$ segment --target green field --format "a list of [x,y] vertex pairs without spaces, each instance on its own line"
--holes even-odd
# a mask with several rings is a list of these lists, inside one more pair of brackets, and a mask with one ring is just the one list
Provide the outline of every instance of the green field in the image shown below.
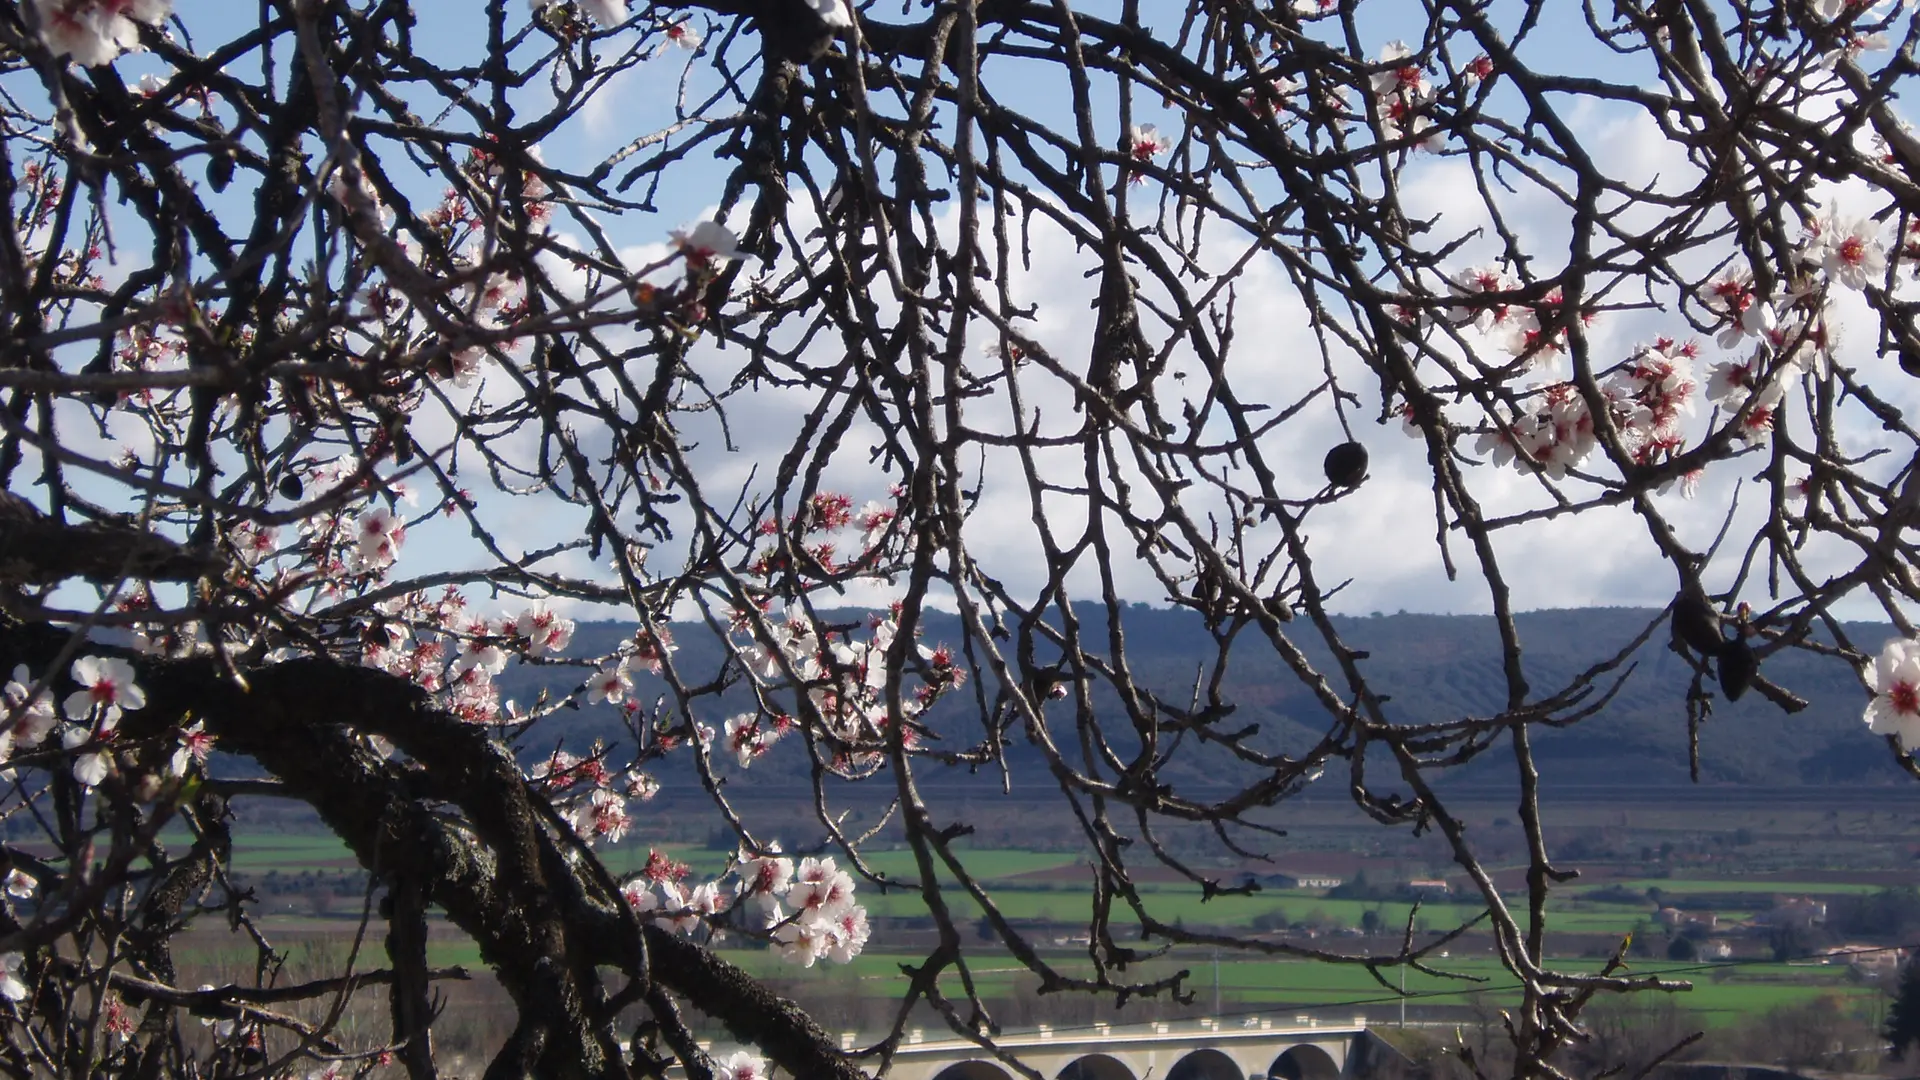
[[[320,869],[337,870],[357,867],[357,862],[342,842],[330,834],[254,833],[237,836],[234,848],[234,866],[242,872],[261,873],[272,871],[291,873]],[[652,849],[692,866],[696,872],[717,873],[726,864],[729,853],[686,844],[665,843],[650,845],[630,842],[595,849],[604,863],[617,874],[631,873],[643,865]],[[965,853],[965,866],[980,880],[997,882],[1020,875],[1075,864],[1075,858],[1064,854],[993,849]],[[865,856],[869,868],[883,875],[917,877],[917,865],[910,849],[880,850]],[[191,839],[183,832],[168,831],[161,840],[171,848],[185,848]],[[1072,882],[1059,882],[1060,889],[1078,889]],[[837,860],[844,868],[848,862],[842,854]]]
[[1842,895],[1867,894],[1883,889],[1885,885],[1856,883],[1824,883],[1757,881],[1735,877],[1726,879],[1648,879],[1616,882],[1614,886],[1641,892],[1656,887],[1669,896],[1722,893],[1749,893],[1795,895]]
[[[1223,954],[1216,965],[1211,955],[1184,955],[1140,964],[1127,975],[1145,981],[1187,968],[1189,989],[1209,998],[1217,976],[1220,999],[1236,1011],[1360,1011],[1382,1016],[1399,1009],[1399,998],[1358,966]],[[1138,886],[1153,916],[1169,924],[1248,931],[1261,916],[1332,929],[1357,926],[1372,911],[1386,934],[1370,939],[1332,935],[1296,943],[1329,951],[1392,951],[1412,909],[1410,903],[1336,899],[1314,890],[1271,890],[1203,902],[1194,887],[1155,880]],[[1876,985],[1851,978],[1847,968],[1748,962],[1684,965],[1635,961],[1633,975],[1671,973],[1693,985],[1673,999],[1717,1027],[1826,994],[1867,998],[1880,993]],[[1070,933],[1088,917],[1090,894],[1081,872],[1046,873],[1078,865],[1070,854],[983,848],[965,852],[966,864],[1008,919],[1057,925],[1056,933]],[[1434,965],[1478,983],[1408,971],[1409,1006],[1511,1005],[1516,995],[1512,979],[1481,947],[1466,946]],[[337,839],[323,835],[271,834],[245,837],[235,849],[235,870],[244,875],[353,874],[358,866]],[[1619,937],[1628,933],[1653,934],[1651,905],[1587,900],[1584,888],[1562,892],[1548,919],[1550,934]],[[822,963],[806,975],[815,993],[889,999],[907,986],[899,967],[923,958],[898,951],[875,951],[844,967]],[[1641,892],[1655,886],[1670,896],[1779,894],[1830,895],[1869,893],[1879,885],[1693,878],[1615,881],[1606,887]],[[289,902],[265,917],[270,932],[291,947],[341,948],[361,909],[343,897],[328,917],[315,917]],[[987,996],[1021,996],[1038,980],[990,945],[967,938],[975,982]],[[882,890],[863,881],[861,898],[875,919],[923,920],[926,907],[918,889]],[[449,924],[437,924],[433,930],[432,962],[484,970],[477,948]],[[1475,903],[1437,902],[1420,905],[1416,929],[1426,934],[1448,931],[1480,913]],[[764,949],[722,942],[723,955],[751,972],[793,978],[797,971]],[[697,875],[711,875],[723,869],[728,854],[694,845],[662,845],[663,853],[693,866]],[[888,850],[871,853],[867,865],[887,877],[912,881],[916,864],[909,850]],[[1067,973],[1086,974],[1084,947],[1056,948],[1045,930],[1032,934],[1051,962]],[[650,848],[631,842],[598,852],[616,877],[639,869]],[[957,922],[968,930],[981,913],[969,894],[943,875],[943,895]],[[1132,914],[1116,903],[1115,933],[1131,937]],[[1591,970],[1597,960],[1555,960],[1561,969]],[[227,947],[209,933],[210,956]],[[1525,905],[1516,895],[1507,901],[1517,915]],[[1397,969],[1381,973],[1397,985]]]
[[[1245,930],[1264,917],[1326,928],[1355,927],[1372,911],[1389,931],[1403,927],[1413,907],[1407,902],[1336,899],[1317,891],[1268,889],[1249,896],[1225,896],[1203,901],[1197,889],[1181,884],[1150,882],[1138,887],[1151,915],[1168,924]],[[966,852],[966,864],[1006,918],[1074,924],[1086,919],[1090,896],[1083,879],[1043,873],[1076,864],[1072,855],[985,848]],[[245,838],[235,847],[235,870],[253,875],[352,872],[358,865],[335,837],[319,835],[270,834]],[[1586,900],[1591,888],[1565,892],[1549,914],[1551,932],[1617,936],[1649,928],[1651,907]],[[1607,887],[1642,892],[1656,886],[1670,895],[1755,894],[1834,895],[1868,893],[1879,885],[1691,878],[1620,881]],[[917,888],[887,890],[862,882],[862,898],[872,916],[887,918],[924,917],[925,904]],[[1439,901],[1421,904],[1415,929],[1442,933],[1474,918],[1482,909],[1473,902]],[[661,852],[692,866],[696,876],[717,874],[726,865],[727,853],[689,845],[659,844]],[[916,869],[912,851],[901,849],[873,852],[866,860],[875,873],[910,882]],[[598,850],[613,875],[633,874],[645,862],[649,847],[631,843]],[[973,922],[983,913],[970,895],[944,874],[942,895],[957,921]],[[1116,921],[1132,923],[1131,915],[1117,906]],[[1510,895],[1507,902],[1517,913],[1524,899]]]
[[[336,871],[357,869],[358,862],[338,838],[330,834],[257,834],[236,839],[233,854],[233,869],[242,873],[296,873],[306,870]],[[162,837],[170,847],[177,849],[187,846],[188,838],[182,835]]]
[[[1086,866],[1081,859],[1070,854],[999,849],[964,851],[963,863],[971,875],[982,881],[997,880],[1069,866]],[[917,864],[913,853],[909,848],[876,852],[866,857],[868,864],[877,872],[890,875],[917,875]],[[1089,876],[1092,870],[1084,870]]]
[[[1409,903],[1330,899],[1317,893],[1271,890],[1248,897],[1230,896],[1204,900],[1195,892],[1167,887],[1143,887],[1140,898],[1152,916],[1167,924],[1247,928],[1258,918],[1279,910],[1291,921],[1314,920],[1328,926],[1359,926],[1368,911],[1378,911],[1384,927],[1403,927],[1412,909]],[[1026,920],[1084,921],[1089,908],[1089,892],[1066,887],[1040,890],[988,882],[988,891],[1003,917]],[[925,905],[918,891],[883,894],[869,892],[862,898],[872,915],[901,917],[925,914]],[[1419,923],[1435,931],[1445,931],[1479,914],[1478,905],[1435,903],[1420,906]],[[954,886],[943,890],[945,901],[957,919],[972,921],[983,911],[968,892]],[[1610,922],[1629,929],[1634,921],[1615,915]]]
[[[1851,982],[1845,968],[1805,967],[1768,963],[1703,965],[1661,963],[1633,963],[1625,973],[1636,976],[1657,975],[1691,983],[1691,989],[1672,993],[1676,1005],[1701,1013],[1706,1022],[1717,1027],[1824,994],[1869,998],[1879,993],[1877,987]],[[1398,1009],[1400,997],[1359,966],[1281,959],[1221,959],[1217,966],[1221,999],[1238,1011],[1365,1011],[1377,1017]],[[1493,957],[1473,956],[1434,961],[1435,968],[1479,981],[1444,978],[1409,969],[1405,978],[1409,1007],[1482,1003],[1501,1008],[1519,1002],[1515,982]],[[892,997],[905,990],[908,981],[899,966],[920,963],[924,957],[868,953],[844,967],[822,965],[808,975],[823,993]],[[1012,996],[1037,984],[1035,976],[989,950],[972,960],[975,981],[989,996]],[[1187,989],[1209,998],[1216,968],[1208,956],[1150,962],[1128,972],[1135,979],[1157,978],[1183,968],[1189,972]],[[778,976],[794,973],[767,951],[726,951],[727,959],[756,974]],[[1597,971],[1596,960],[1559,960],[1552,966],[1567,971]],[[1062,972],[1083,974],[1084,961],[1053,958]],[[1381,971],[1389,984],[1398,986],[1398,970],[1390,968]],[[958,977],[949,973],[950,989],[957,992]]]

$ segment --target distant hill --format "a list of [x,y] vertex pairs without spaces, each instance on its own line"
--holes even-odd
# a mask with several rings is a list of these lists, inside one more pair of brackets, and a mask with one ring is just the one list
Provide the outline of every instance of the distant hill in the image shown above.
[[[1755,693],[1736,704],[1718,700],[1701,734],[1702,782],[1764,789],[1805,785],[1876,785],[1909,782],[1860,719],[1866,696],[1849,666],[1837,660],[1792,651],[1767,659],[1764,674],[1811,701],[1808,710],[1789,716]],[[1684,701],[1689,669],[1670,651],[1663,623],[1633,657],[1637,669],[1602,712],[1568,730],[1540,730],[1535,737],[1536,757],[1547,784],[1608,787],[1688,784]],[[1387,709],[1394,719],[1415,723],[1494,714],[1506,696],[1495,625],[1490,617],[1404,614],[1334,619],[1347,645],[1372,653],[1361,665],[1377,690],[1393,697]],[[1593,608],[1532,612],[1517,617],[1529,679],[1536,694],[1555,688],[1626,644],[1658,614],[1649,609]],[[1224,695],[1238,705],[1232,727],[1260,724],[1259,744],[1270,749],[1310,744],[1327,726],[1316,702],[1257,636],[1249,633],[1236,646]],[[1140,682],[1167,697],[1184,701],[1215,646],[1196,614],[1140,605],[1127,608],[1121,617],[1131,661]],[[538,729],[524,753],[560,740],[576,750],[597,737],[624,738],[609,709],[602,706],[572,712]],[[561,693],[584,681],[581,670],[514,666],[501,678],[504,694],[527,702],[545,685]],[[706,679],[719,669],[720,649],[704,626],[676,626],[677,662],[691,678]],[[758,791],[807,783],[807,756],[791,743],[754,766],[749,780]],[[1497,750],[1460,769],[1446,780],[1449,785],[1512,784],[1510,756]],[[1240,782],[1248,777],[1222,772],[1218,754],[1188,765],[1176,754],[1167,778],[1181,784]],[[577,655],[608,651],[632,630],[614,622],[580,625],[572,651]],[[949,746],[965,746],[977,730],[968,714],[974,683],[968,683],[967,699],[935,716]],[[1051,786],[1036,753],[1020,742],[1008,750],[1014,787]],[[922,639],[931,643],[960,641],[958,618],[930,612]],[[1318,668],[1338,676],[1312,628],[1301,622],[1296,640]],[[1847,629],[1862,648],[1875,648],[1892,633],[1888,627],[1858,626]],[[1104,620],[1096,607],[1082,611],[1084,631],[1103,640]],[[665,770],[658,778],[674,787],[694,782],[689,770]],[[864,620],[865,612],[830,613],[847,624]],[[661,688],[642,680],[642,693],[649,702]],[[717,727],[724,711],[703,718]],[[1124,755],[1127,732],[1117,734]]]

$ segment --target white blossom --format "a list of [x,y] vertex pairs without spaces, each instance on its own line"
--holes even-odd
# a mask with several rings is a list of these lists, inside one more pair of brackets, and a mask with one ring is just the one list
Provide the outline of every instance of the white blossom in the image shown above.
[[1748,443],[1760,443],[1770,439],[1780,403],[1784,395],[1784,386],[1778,379],[1770,381],[1749,397],[1735,433],[1736,437]]
[[516,634],[527,640],[529,656],[540,657],[564,652],[570,641],[576,625],[573,620],[563,618],[548,609],[544,603],[536,602],[525,612],[520,615],[514,624]]
[[1737,314],[1716,338],[1717,342],[1724,348],[1737,348],[1745,337],[1767,339],[1778,325],[1778,317],[1771,303],[1756,299]]
[[17,953],[0,954],[0,998],[16,1002],[23,1000],[29,995],[29,988],[22,978],[21,971],[24,959],[23,954]]
[[729,718],[723,723],[727,749],[733,753],[739,766],[743,769],[749,767],[752,761],[766,752],[773,741],[759,723],[757,713],[742,713]]
[[1920,640],[1896,639],[1888,642],[1865,674],[1865,682],[1874,695],[1866,707],[1863,719],[1871,731],[1877,734],[1899,736],[1902,747],[1910,753],[1920,749]]
[[828,921],[829,933],[829,943],[825,953],[827,958],[837,963],[849,963],[861,952],[869,938],[870,933],[866,909],[857,905],[849,905]]
[[64,704],[64,711],[68,719],[78,722],[94,719],[102,730],[109,730],[116,725],[124,710],[137,710],[145,706],[144,692],[135,683],[135,672],[130,664],[118,658],[88,656],[75,660],[71,670],[72,678],[82,688],[68,696]]
[[733,1054],[724,1061],[716,1063],[716,1080],[765,1080],[768,1076],[766,1062],[747,1051],[741,1051]]
[[4,687],[4,703],[10,726],[0,738],[0,752],[10,752],[10,747],[29,748],[39,745],[56,725],[59,719],[50,694],[44,689],[29,700],[29,694],[34,680],[25,666],[21,665],[14,670],[13,677]]
[[724,263],[740,258],[744,253],[740,250],[737,237],[726,227],[714,221],[701,221],[689,229],[672,231],[671,237],[691,262],[702,266],[716,262]]
[[[1489,267],[1463,269],[1448,280],[1449,291],[1455,296],[1464,299],[1483,293],[1507,291],[1513,286],[1499,270]],[[1448,321],[1457,326],[1471,324],[1484,333],[1497,323],[1504,323],[1508,318],[1508,308],[1504,305],[1469,304],[1461,303],[1450,308],[1447,313]]]
[[1372,76],[1372,87],[1376,95],[1384,96],[1401,94],[1417,102],[1425,99],[1431,92],[1430,84],[1418,64],[1411,62],[1414,54],[1403,42],[1395,40],[1386,44],[1377,60],[1380,65],[1387,65]]
[[1126,149],[1135,160],[1149,160],[1153,157],[1170,149],[1173,144],[1170,138],[1159,132],[1156,125],[1150,123],[1130,125]]
[[[111,772],[112,763],[110,754],[103,746],[76,756],[71,769],[74,779],[86,787],[97,787]],[[92,731],[83,725],[70,725],[62,732],[62,746],[68,750],[75,750],[95,742]]]
[[610,28],[623,23],[630,17],[626,0],[578,0],[583,10],[600,26]]
[[633,683],[626,658],[622,658],[616,662],[602,667],[587,685],[588,699],[618,705],[633,688]]
[[386,506],[378,506],[361,516],[356,523],[356,541],[354,553],[359,565],[364,569],[379,570],[392,565],[405,538],[405,523]]
[[1851,289],[1862,290],[1873,280],[1884,275],[1887,263],[1885,246],[1878,237],[1878,228],[1871,219],[1861,218],[1842,223],[1836,218],[1825,232],[1825,248],[1822,261],[1825,268],[1837,281]]
[[1756,355],[1745,361],[1724,361],[1716,364],[1711,368],[1706,393],[1708,400],[1731,409],[1737,409],[1751,392],[1755,376],[1754,367],[1760,358]]
[[853,17],[846,0],[808,0],[815,12],[827,27],[837,30],[853,26]]
[[276,551],[278,540],[278,530],[271,527],[259,526],[250,521],[242,521],[229,530],[228,538],[236,554],[245,566],[255,566]]
[[782,959],[810,969],[831,944],[828,938],[828,929],[825,924],[817,920],[800,919],[780,927],[771,935],[771,942]]
[[171,11],[171,0],[32,0],[41,38],[56,57],[70,57],[74,63],[89,66],[108,64],[123,53],[140,49],[139,24],[158,27]]
[[796,873],[795,880],[787,895],[788,904],[796,910],[826,917],[834,916],[851,904],[854,891],[854,880],[844,871],[839,870],[831,856],[817,858],[811,857],[802,860]]
[[193,725],[180,731],[178,743],[170,759],[169,772],[176,777],[185,777],[189,764],[198,763],[204,765],[216,741],[214,736],[204,731],[204,721],[196,721]]

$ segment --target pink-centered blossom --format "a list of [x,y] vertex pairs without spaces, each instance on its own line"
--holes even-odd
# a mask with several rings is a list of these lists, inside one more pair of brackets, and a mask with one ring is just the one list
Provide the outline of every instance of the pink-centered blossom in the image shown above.
[[837,914],[853,901],[854,883],[850,875],[838,869],[832,856],[803,858],[796,872],[795,879],[787,897],[789,904],[798,911],[829,917]]
[[1824,234],[1825,249],[1822,261],[1824,267],[1835,280],[1856,291],[1865,289],[1870,282],[1884,275],[1888,263],[1885,246],[1879,238],[1877,225],[1869,218],[1860,218],[1842,223],[1836,218]]
[[829,929],[823,920],[802,918],[777,928],[770,939],[775,951],[783,959],[810,969],[830,946]]
[[197,721],[192,725],[180,731],[178,738],[178,743],[170,759],[169,772],[176,777],[185,777],[190,763],[197,763],[204,766],[216,742],[216,737],[205,731],[203,721]]
[[1451,276],[1448,283],[1450,291],[1458,300],[1447,312],[1447,320],[1458,327],[1470,323],[1483,332],[1498,324],[1505,323],[1509,317],[1508,305],[1476,302],[1471,299],[1481,294],[1507,291],[1514,286],[1503,273],[1492,267],[1468,268]]
[[659,782],[646,773],[635,771],[628,776],[624,786],[625,793],[629,798],[647,801],[655,797],[660,789]]
[[827,921],[829,929],[829,942],[825,952],[827,959],[843,964],[849,963],[862,951],[870,936],[867,912],[862,906],[849,905]]
[[489,666],[488,650],[476,650],[462,654],[447,668],[446,685],[456,699],[471,703],[492,697],[496,692],[492,685],[493,672]]
[[1752,337],[1764,340],[1769,338],[1778,325],[1778,316],[1771,303],[1764,301],[1750,303],[1715,339],[1724,348],[1737,348],[1744,337]]
[[1784,385],[1776,378],[1753,393],[1748,399],[1736,427],[1735,436],[1745,442],[1756,443],[1768,441],[1772,434],[1780,404],[1784,396]]
[[592,792],[575,817],[574,826],[576,833],[589,843],[599,840],[617,844],[624,838],[632,823],[623,798],[614,792],[599,789]]
[[386,506],[377,506],[360,517],[357,522],[354,555],[363,569],[380,570],[392,565],[405,538],[405,523]]
[[765,856],[752,856],[742,852],[734,872],[739,879],[739,891],[742,898],[751,896],[782,897],[790,890],[793,874],[793,861],[776,853]]
[[1480,434],[1475,443],[1474,453],[1487,458],[1496,466],[1508,465],[1516,460],[1520,444],[1532,434],[1535,426],[1533,416],[1524,416],[1503,427],[1496,426]]
[[1127,153],[1136,161],[1149,161],[1154,157],[1171,149],[1173,140],[1160,132],[1156,125],[1150,123],[1130,125],[1126,146]]
[[171,12],[171,0],[32,0],[41,38],[56,57],[63,57],[83,66],[96,66],[110,63],[123,53],[140,49],[139,24],[158,27]]
[[601,668],[587,684],[588,699],[618,705],[634,687],[626,661],[623,657],[618,661]]
[[1888,642],[1864,675],[1867,686],[1874,695],[1866,707],[1863,718],[1871,731],[1877,734],[1898,736],[1903,748],[1910,752],[1920,749],[1920,640],[1896,639]]
[[249,521],[242,521],[229,530],[228,538],[238,558],[247,566],[255,566],[275,552],[278,545],[278,530],[272,527],[257,525]]
[[896,513],[893,509],[871,499],[862,507],[855,520],[862,531],[862,546],[869,551],[882,541],[895,518]]
[[668,912],[678,912],[667,916],[668,926],[678,934],[691,934],[701,926],[705,919],[723,912],[727,905],[713,882],[703,883],[689,890],[674,881],[659,882],[658,887],[663,896],[662,908]]
[[1403,42],[1396,40],[1385,44],[1377,61],[1383,67],[1370,78],[1374,93],[1381,96],[1400,95],[1417,101],[1424,100],[1430,92],[1431,88],[1424,72],[1414,60],[1414,53]]
[[[1402,433],[1411,438],[1424,439],[1426,433],[1420,424],[1416,409],[1411,402],[1403,401],[1397,407],[1395,411],[1400,420]],[[1437,410],[1438,425],[1442,431],[1447,430],[1448,422],[1445,413]]]
[[621,890],[623,898],[636,913],[645,913],[657,909],[660,903],[659,899],[652,887],[652,883],[642,877],[636,877],[625,883]]
[[38,880],[21,870],[16,868],[7,875],[5,885],[7,894],[16,899],[30,899],[38,889]]
[[41,743],[59,721],[51,695],[43,688],[39,694],[28,697],[34,681],[24,664],[14,670],[12,679],[4,688],[5,721],[7,726],[4,736],[0,736],[0,750],[10,751],[11,747],[30,748]]
[[664,29],[664,33],[668,40],[683,49],[693,50],[699,47],[703,39],[698,33],[694,32],[686,22],[682,21],[670,24]]
[[716,1062],[715,1080],[766,1080],[769,1075],[765,1061],[745,1050],[734,1053],[722,1062]]
[[730,262],[743,256],[736,236],[724,226],[715,221],[702,221],[686,230],[676,230],[669,234],[691,265],[701,267]]
[[1444,145],[1444,133],[1433,125],[1432,121],[1423,111],[1419,102],[1400,97],[1388,99],[1381,107],[1381,139],[1391,142],[1406,138],[1414,139],[1413,150],[1437,153]]
[[1679,345],[1669,339],[1661,339],[1652,346],[1640,349],[1631,361],[1609,381],[1607,391],[1613,402],[1615,425],[1624,429],[1634,438],[1643,441],[1677,439],[1682,421],[1695,413],[1694,395],[1698,385],[1691,366],[1698,350],[1691,344]]
[[1708,400],[1736,410],[1751,392],[1755,384],[1756,374],[1754,370],[1759,358],[1755,356],[1745,361],[1724,361],[1714,365],[1710,372],[1706,393]]
[[559,654],[568,646],[575,628],[575,622],[562,617],[548,609],[544,603],[536,602],[514,622],[514,633],[528,641],[528,654],[535,657]]
[[1715,339],[1722,348],[1738,348],[1745,337],[1765,338],[1777,327],[1778,319],[1770,298],[1756,295],[1750,271],[1745,268],[1736,268],[1727,275],[1709,283],[1701,298],[1705,306],[1722,320],[1724,327]]
[[740,768],[745,769],[757,758],[766,752],[772,742],[759,726],[757,714],[743,713],[728,718],[724,724],[725,743],[727,751],[733,754]]
[[1891,45],[1889,38],[1884,33],[1852,33],[1844,36],[1838,47],[1823,53],[1816,67],[1824,71],[1832,71],[1843,62],[1856,62],[1863,53],[1871,51],[1887,51]]
[[662,674],[666,662],[678,648],[669,627],[662,625],[655,629],[642,629],[635,634],[633,657],[653,675]]
[[135,711],[145,706],[144,692],[136,685],[134,668],[124,660],[109,657],[87,656],[74,661],[71,671],[72,678],[82,688],[66,698],[64,711],[68,719],[77,722],[93,721],[102,730],[110,730],[118,723],[123,711]]

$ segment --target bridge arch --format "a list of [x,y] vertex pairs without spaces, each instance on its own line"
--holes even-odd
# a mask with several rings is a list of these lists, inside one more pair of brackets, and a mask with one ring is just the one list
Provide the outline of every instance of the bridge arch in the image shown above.
[[1167,1074],[1166,1080],[1244,1080],[1244,1074],[1231,1057],[1220,1051],[1212,1049],[1198,1049],[1183,1056]]
[[1082,1057],[1068,1064],[1058,1075],[1057,1080],[1136,1080],[1134,1073],[1118,1060],[1108,1055],[1095,1053]]
[[998,1064],[981,1060],[969,1060],[952,1065],[935,1074],[933,1080],[1012,1080],[1011,1075]]
[[1290,1048],[1278,1056],[1266,1073],[1271,1080],[1339,1080],[1341,1073],[1339,1065],[1327,1051],[1317,1045],[1303,1044]]

